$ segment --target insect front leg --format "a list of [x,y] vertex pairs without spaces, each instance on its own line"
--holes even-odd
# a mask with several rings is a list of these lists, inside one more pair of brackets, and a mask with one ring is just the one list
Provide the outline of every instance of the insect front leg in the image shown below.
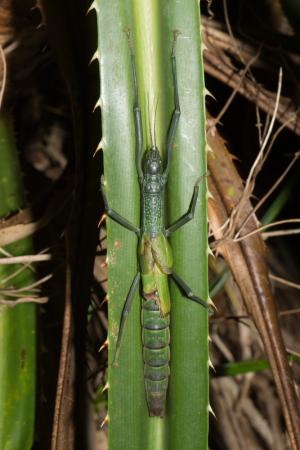
[[118,213],[114,210],[110,208],[107,199],[105,191],[104,180],[103,175],[101,178],[101,187],[105,208],[105,210],[108,216],[115,221],[125,228],[131,231],[132,231],[139,237],[141,233],[141,230]]
[[178,89],[177,74],[176,63],[175,50],[177,38],[180,33],[177,29],[174,32],[174,38],[171,57],[172,69],[173,80],[174,92],[174,98],[175,108],[173,112],[168,132],[167,137],[166,149],[167,155],[167,162],[166,167],[164,173],[165,178],[167,178],[170,168],[171,156],[174,143],[175,135],[177,130],[179,119],[181,113],[179,99]]
[[119,329],[117,339],[114,357],[113,362],[113,366],[117,366],[118,365],[118,361],[122,339],[127,318],[130,311],[130,310],[135,293],[139,283],[140,277],[140,271],[139,273],[138,271],[133,280],[126,299],[122,312]]
[[142,150],[143,140],[142,127],[141,112],[139,104],[138,91],[138,86],[135,56],[131,39],[130,30],[125,28],[124,32],[125,31],[128,41],[131,57],[131,62],[132,74],[134,85],[134,103],[133,107],[134,117],[135,135],[136,143],[136,165],[139,179],[140,183],[143,178],[142,163]]

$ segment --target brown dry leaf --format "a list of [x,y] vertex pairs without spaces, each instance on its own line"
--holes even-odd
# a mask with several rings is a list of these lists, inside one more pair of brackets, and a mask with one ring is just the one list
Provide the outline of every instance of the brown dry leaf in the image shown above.
[[74,444],[75,433],[73,416],[75,400],[75,350],[73,343],[72,300],[71,295],[71,271],[69,265],[66,272],[66,290],[62,340],[59,370],[56,393],[55,406],[53,422],[51,445],[51,450],[59,450],[74,449]]
[[[223,29],[221,24],[216,21],[202,17],[202,34],[205,45],[208,50],[204,52],[204,56],[205,72],[229,86],[235,91],[254,103],[263,111],[272,115],[276,101],[276,92],[272,92],[262,86],[250,77],[246,76],[249,69],[246,65],[261,67],[267,66],[259,55],[259,50],[236,38],[234,46],[228,33]],[[277,120],[298,135],[300,135],[300,120],[298,106],[294,104],[293,99],[281,96],[279,108],[278,109]],[[239,55],[237,51],[242,55],[245,62],[245,69],[239,70],[233,65],[232,60],[239,61]]]
[[49,55],[45,46],[46,42],[46,37],[45,28],[40,27],[41,21],[40,15],[34,5],[34,0],[28,0],[20,1],[12,0],[0,0],[0,45],[4,53],[6,62],[6,70],[3,70],[3,64],[0,63],[0,90],[5,86],[4,105],[7,107],[11,106],[17,98],[21,90],[23,90],[31,75],[40,64],[49,59]]
[[[233,163],[233,158],[226,149],[225,143],[214,127],[208,134],[208,142],[213,151],[208,154],[208,166],[210,175],[208,179],[209,189],[212,197],[209,201],[208,208],[209,222],[217,243],[217,251],[224,257],[242,294],[246,307],[256,326],[263,342],[266,354],[271,366],[278,394],[280,399],[291,444],[293,450],[300,449],[300,422],[298,400],[280,328],[275,304],[271,289],[266,261],[266,249],[261,235],[257,233],[238,242],[234,242],[232,238],[253,209],[249,200],[243,203],[243,207],[240,214],[236,216],[233,228],[229,237],[227,227],[223,226],[230,217],[232,211],[238,204],[244,188],[243,183]],[[243,227],[242,236],[258,228],[258,221],[253,215]]]
[[10,0],[3,0],[1,1],[0,10],[0,45],[2,46],[6,44],[11,38],[13,34],[13,25],[12,27],[13,20],[12,1]]

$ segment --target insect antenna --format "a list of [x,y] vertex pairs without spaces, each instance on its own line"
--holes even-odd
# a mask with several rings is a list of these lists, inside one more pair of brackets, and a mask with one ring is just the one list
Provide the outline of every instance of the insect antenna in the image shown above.
[[147,94],[147,101],[148,117],[148,124],[150,135],[151,143],[151,147],[153,147],[155,145],[153,137],[152,130],[150,114],[150,108],[149,91]]
[[154,110],[153,123],[153,129],[154,143],[155,148],[156,146],[156,123],[157,111],[159,98],[157,95],[157,98]]

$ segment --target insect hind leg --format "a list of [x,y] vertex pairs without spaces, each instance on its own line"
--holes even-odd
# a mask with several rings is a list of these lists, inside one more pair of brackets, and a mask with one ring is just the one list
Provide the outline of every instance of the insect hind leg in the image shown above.
[[124,332],[126,321],[130,311],[135,293],[139,283],[140,279],[140,272],[137,272],[133,280],[128,293],[123,309],[120,322],[116,345],[115,352],[113,360],[113,366],[117,368],[121,344],[122,339]]
[[206,301],[195,295],[191,289],[176,272],[172,271],[171,275],[174,280],[179,287],[184,293],[187,298],[200,304],[205,308],[208,309],[210,305]]

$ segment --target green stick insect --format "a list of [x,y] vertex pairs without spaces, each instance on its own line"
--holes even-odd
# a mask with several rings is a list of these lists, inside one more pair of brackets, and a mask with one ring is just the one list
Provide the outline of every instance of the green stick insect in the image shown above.
[[139,240],[137,252],[139,263],[139,269],[133,280],[125,302],[121,317],[114,358],[114,365],[117,364],[125,325],[140,279],[142,279],[142,334],[145,384],[146,398],[150,416],[164,417],[169,376],[170,372],[169,364],[170,358],[170,332],[169,328],[171,303],[168,282],[168,276],[172,277],[186,297],[208,308],[208,303],[195,295],[192,290],[173,269],[173,263],[172,250],[167,238],[178,229],[193,219],[197,202],[200,178],[196,182],[188,211],[173,224],[166,228],[164,222],[164,192],[170,169],[172,150],[180,116],[180,110],[177,79],[175,47],[178,31],[174,31],[174,39],[171,57],[174,91],[175,108],[170,123],[166,141],[166,163],[165,168],[154,138],[150,148],[143,153],[143,145],[141,111],[139,105],[135,57],[130,40],[129,30],[126,30],[131,54],[132,73],[134,86],[134,103],[133,107],[136,144],[136,164],[141,194],[141,226],[137,227],[110,207],[106,197],[103,177],[101,181],[105,208],[108,216],[122,226],[136,234]]

